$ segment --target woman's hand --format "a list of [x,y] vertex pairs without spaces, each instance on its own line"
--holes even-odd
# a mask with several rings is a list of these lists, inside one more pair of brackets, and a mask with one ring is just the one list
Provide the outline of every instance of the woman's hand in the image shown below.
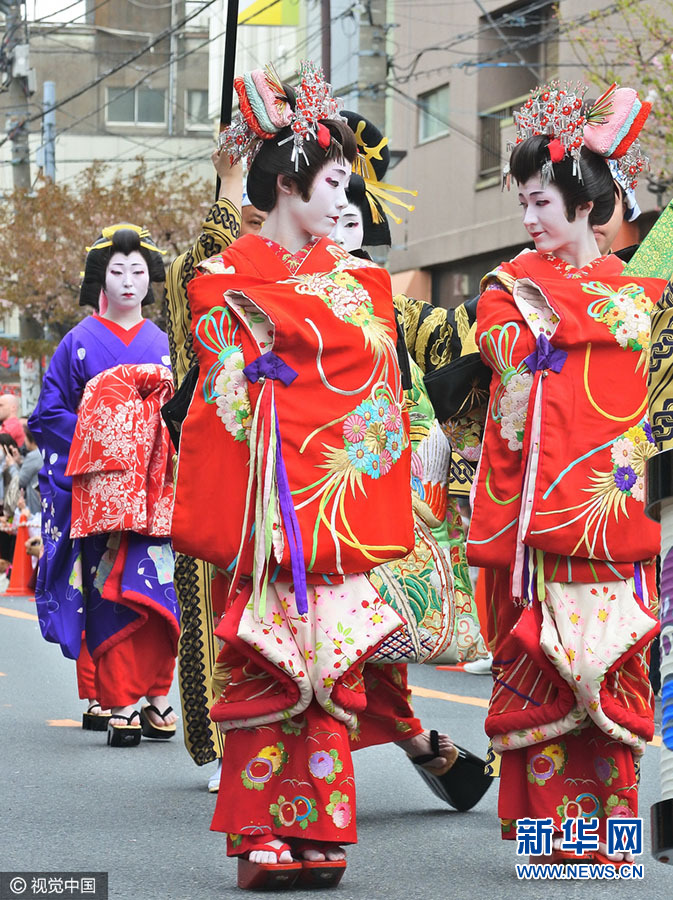
[[12,446],[4,445],[5,456],[9,465],[19,464],[20,458],[20,452],[18,448]]

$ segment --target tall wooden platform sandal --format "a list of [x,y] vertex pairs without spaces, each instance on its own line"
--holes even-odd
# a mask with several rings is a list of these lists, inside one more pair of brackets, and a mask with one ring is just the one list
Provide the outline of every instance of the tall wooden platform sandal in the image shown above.
[[[319,861],[314,861],[301,858],[302,869],[297,883],[299,887],[316,889],[336,887],[341,880],[346,870],[347,862],[345,858],[339,859],[326,859]],[[301,843],[293,842],[293,851],[295,855],[300,854],[307,849],[315,849],[325,854],[331,849],[342,851],[343,848],[329,844]]]
[[125,720],[125,725],[114,724],[108,721],[107,734],[107,742],[109,746],[120,747],[126,747],[137,746],[140,742],[142,733],[140,724],[133,724],[133,720],[140,717],[138,711],[134,710],[131,715],[127,717],[121,714],[113,714],[110,718],[121,719]]
[[172,738],[176,733],[176,724],[164,725],[159,726],[153,723],[147,714],[148,709],[163,720],[174,710],[170,705],[162,712],[153,704],[147,704],[140,710],[140,721],[143,737],[158,740],[166,740]]
[[428,769],[427,764],[442,757],[439,751],[439,736],[437,730],[431,730],[430,734],[431,752],[414,757],[409,757],[420,775],[436,796],[459,811],[467,811],[476,805],[493,783],[493,778],[485,774],[486,762],[458,745],[453,745],[457,755],[447,760],[445,767]]
[[[293,887],[302,873],[302,862],[295,860],[291,863],[255,863],[244,857],[239,857],[237,883],[239,888],[250,890],[283,890]],[[275,854],[277,861],[285,851],[291,852],[289,845],[284,843],[278,849],[267,843],[261,843],[254,847],[254,851],[265,851]]]
[[[110,712],[102,713],[101,705],[98,701],[94,701],[89,706],[87,710],[82,716],[82,729],[94,731],[106,731],[111,716]],[[101,712],[92,712],[96,709],[101,710]]]

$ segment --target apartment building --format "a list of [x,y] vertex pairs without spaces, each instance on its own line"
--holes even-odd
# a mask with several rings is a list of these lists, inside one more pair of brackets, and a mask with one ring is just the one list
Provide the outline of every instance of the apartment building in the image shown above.
[[[597,0],[589,7],[580,0],[525,0],[504,5],[501,0],[443,3],[432,0],[395,0],[388,7],[388,21],[396,24],[389,33],[388,128],[392,147],[407,154],[390,176],[397,184],[418,189],[415,212],[407,215],[403,224],[393,229],[394,246],[388,263],[399,287],[415,290],[442,306],[454,306],[477,293],[481,277],[500,261],[531,245],[523,228],[515,191],[501,191],[501,172],[507,157],[507,141],[513,137],[512,110],[521,105],[531,88],[555,78],[571,81],[586,78],[573,47],[573,29],[566,23],[582,23],[590,10],[609,6],[604,0]],[[643,214],[640,220],[624,230],[621,246],[634,243],[656,218],[654,195],[648,192],[645,178],[636,189]]]
[[[204,6],[196,0],[176,0],[153,7],[127,0],[103,3],[87,0],[87,15],[70,23],[28,22],[30,65],[34,70],[34,91],[28,103],[31,115],[42,109],[44,82],[53,82],[56,104],[77,93],[83,87],[98,81],[55,111],[56,157],[56,182],[65,182],[96,160],[133,170],[138,157],[144,158],[150,172],[186,170],[209,178],[212,170],[209,159],[214,127],[208,112],[209,17],[203,13],[181,24],[185,18]],[[41,124],[38,120],[30,125],[31,170],[34,179],[40,163]],[[0,190],[12,190],[11,166],[0,166]],[[7,143],[0,151],[0,160],[10,159]]]

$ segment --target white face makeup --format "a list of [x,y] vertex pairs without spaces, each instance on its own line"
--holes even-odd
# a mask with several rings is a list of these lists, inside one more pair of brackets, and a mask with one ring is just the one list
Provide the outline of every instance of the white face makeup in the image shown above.
[[354,204],[350,203],[343,211],[332,231],[330,235],[332,240],[348,252],[362,248],[364,233],[362,212],[359,207]]
[[311,186],[310,199],[306,203],[300,196],[296,195],[298,202],[294,204],[294,210],[300,227],[309,234],[318,237],[326,237],[332,232],[348,202],[346,195],[346,187],[351,174],[351,165],[346,162],[329,160],[317,173]]
[[134,250],[127,256],[119,252],[113,254],[106,269],[105,286],[105,293],[108,303],[108,312],[111,316],[128,313],[135,309],[139,311],[143,300],[147,293],[149,284],[149,276],[147,263],[140,252]]
[[579,237],[587,231],[587,220],[577,216],[573,222],[568,221],[563,197],[559,189],[552,182],[542,188],[539,175],[535,175],[518,187],[520,204],[523,210],[523,224],[534,242],[536,250],[541,253],[551,253],[557,256],[568,247],[576,244]]

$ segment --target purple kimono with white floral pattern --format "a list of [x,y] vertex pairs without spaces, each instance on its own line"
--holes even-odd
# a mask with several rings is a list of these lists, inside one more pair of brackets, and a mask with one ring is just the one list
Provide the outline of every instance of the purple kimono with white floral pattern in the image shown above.
[[[155,363],[170,366],[167,335],[147,319],[128,346],[98,319],[92,316],[75,326],[63,339],[55,351],[45,377],[37,406],[28,424],[43,454],[44,464],[39,476],[42,505],[42,531],[44,553],[40,560],[36,588],[36,604],[41,631],[46,640],[60,644],[65,657],[77,659],[80,651],[82,631],[86,632],[88,650],[91,654],[138,618],[138,614],[123,603],[101,598],[101,589],[109,567],[108,555],[103,559],[111,536],[107,534],[71,539],[71,479],[65,472],[77,418],[77,411],[85,385],[97,374],[119,364]],[[146,597],[150,606],[161,606],[178,627],[179,612],[172,579],[172,551],[169,539],[141,536],[129,531],[127,556],[122,577],[122,595],[127,590]]]

